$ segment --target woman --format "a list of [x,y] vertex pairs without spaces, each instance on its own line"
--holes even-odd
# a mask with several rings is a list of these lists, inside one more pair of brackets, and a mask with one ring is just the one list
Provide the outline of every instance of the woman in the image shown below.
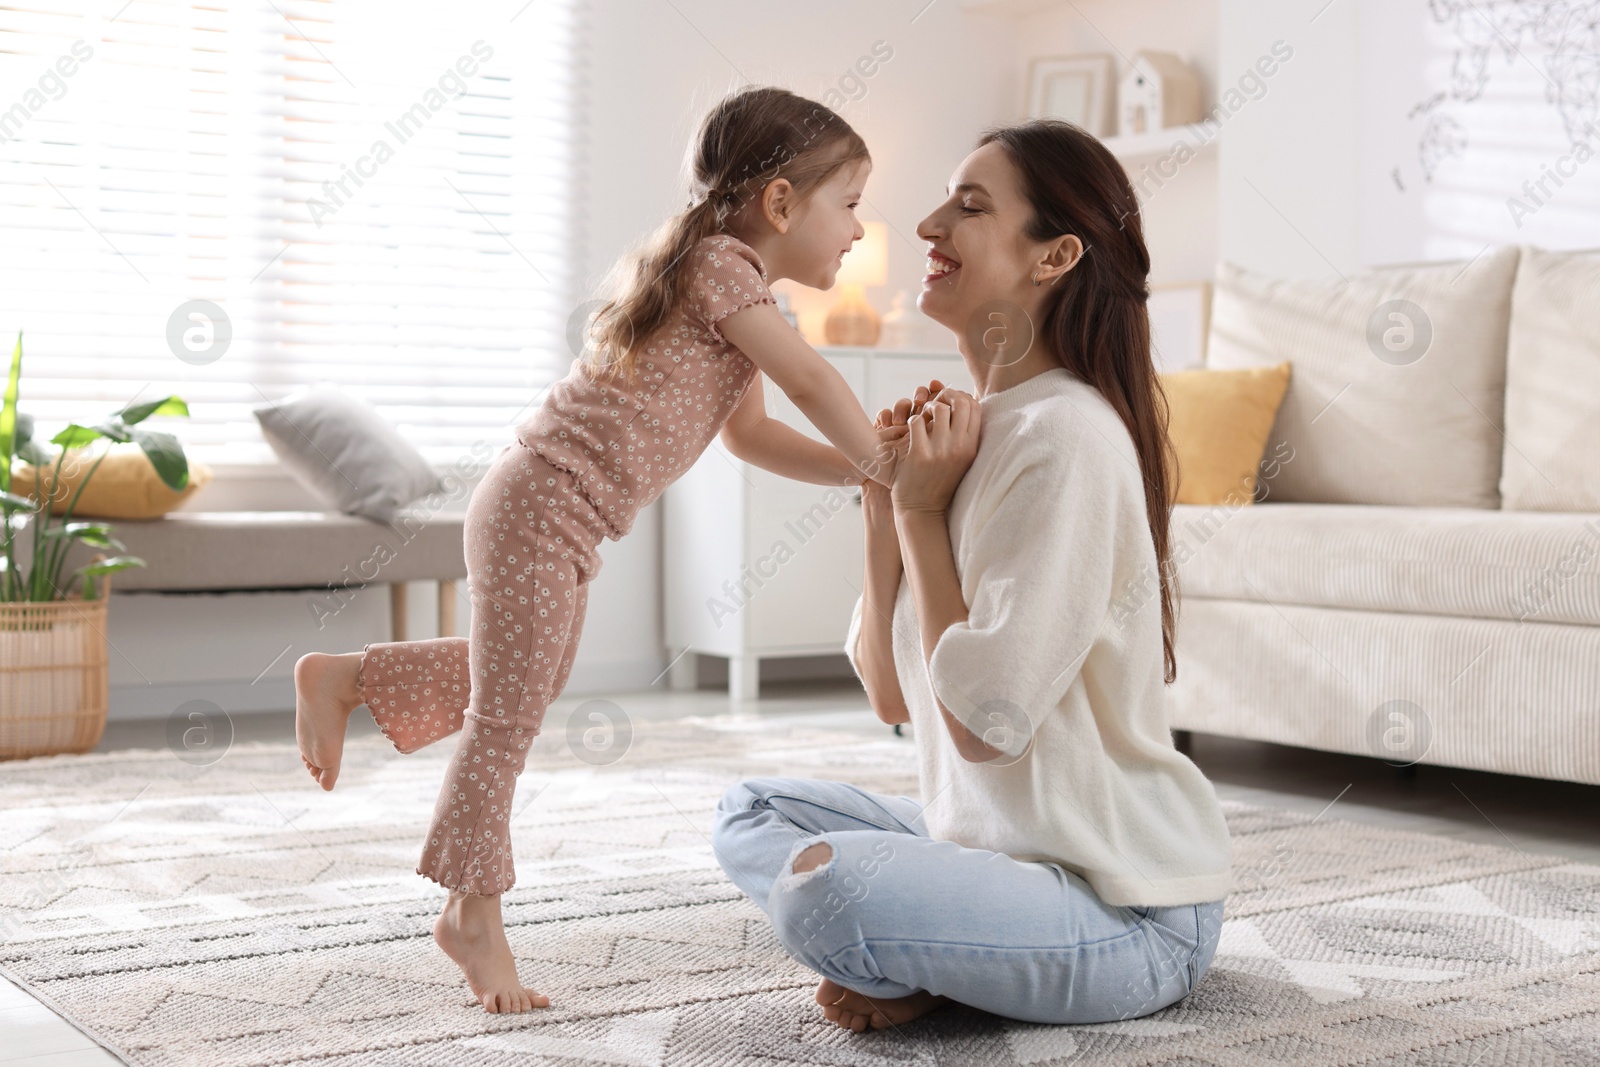
[[1210,782],[1171,745],[1163,686],[1176,678],[1169,522],[1175,472],[1165,431],[1167,410],[1151,363],[1146,280],[1149,265],[1136,201],[1122,168],[1095,138],[1066,123],[1036,122],[990,131],[956,171],[946,201],[918,227],[931,250],[919,308],[956,333],[977,394],[920,388],[879,422],[911,422],[892,490],[866,484],[866,578],[845,646],[880,719],[914,724],[923,801],[874,795],[844,783],[760,778],[731,787],[719,806],[713,845],[727,875],[766,911],[785,949],[824,977],[816,994],[828,1018],[854,1031],[900,1024],[950,1000],[1029,1022],[1090,1023],[1143,1016],[1187,996],[1213,959],[1232,871],[1227,829]]

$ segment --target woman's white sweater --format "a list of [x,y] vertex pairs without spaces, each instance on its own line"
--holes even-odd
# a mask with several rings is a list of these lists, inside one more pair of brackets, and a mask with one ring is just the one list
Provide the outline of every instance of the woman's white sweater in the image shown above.
[[[893,655],[915,734],[927,831],[932,837],[1029,861],[1049,860],[1080,876],[1110,905],[1177,906],[1223,899],[1231,888],[1231,845],[1215,791],[1199,769],[1172,746],[1168,721],[1156,556],[1146,517],[1143,483],[1132,438],[1101,392],[1061,368],[1055,368],[981,399],[980,447],[948,510],[950,540],[969,618],[942,632],[930,661],[923,656],[911,586],[902,580],[893,614]],[[986,764],[966,761],[956,750],[935,702],[935,695],[954,716],[1003,754]],[[863,606],[858,600],[844,648],[856,667]]]

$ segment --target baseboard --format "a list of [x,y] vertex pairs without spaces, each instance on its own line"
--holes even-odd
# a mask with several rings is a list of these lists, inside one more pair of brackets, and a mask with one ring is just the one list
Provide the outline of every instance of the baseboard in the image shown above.
[[[761,660],[759,673],[761,683],[834,680],[854,680],[857,676],[847,657],[840,653],[828,653],[808,656],[765,658]],[[709,654],[699,655],[696,673],[698,687],[720,689],[728,685],[728,662],[726,658]]]
[[[244,680],[138,685],[113,685],[110,690],[108,721],[163,719],[177,713],[182,706],[191,701],[206,701],[229,714],[292,710],[294,706],[294,690],[292,677],[262,678],[254,683]],[[646,689],[661,676],[666,664],[657,660],[620,662],[576,663],[564,694],[573,695]],[[658,684],[665,687],[664,678]]]
[[166,718],[177,713],[182,706],[192,701],[206,701],[229,714],[291,710],[294,706],[293,678],[283,677],[252,682],[246,680],[138,685],[113,685],[110,690],[108,721],[144,720]]
[[666,680],[663,673],[667,665],[663,659],[583,663],[581,653],[574,665],[564,695],[640,690],[652,688],[666,689]]

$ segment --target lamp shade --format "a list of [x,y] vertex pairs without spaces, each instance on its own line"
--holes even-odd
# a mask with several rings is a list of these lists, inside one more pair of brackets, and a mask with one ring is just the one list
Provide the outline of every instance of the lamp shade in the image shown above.
[[865,222],[865,234],[844,257],[835,282],[840,285],[881,286],[888,283],[887,225],[883,222]]

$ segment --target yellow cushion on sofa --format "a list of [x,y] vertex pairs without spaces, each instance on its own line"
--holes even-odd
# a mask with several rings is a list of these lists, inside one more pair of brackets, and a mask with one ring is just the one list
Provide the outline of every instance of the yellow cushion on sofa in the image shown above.
[[1247,504],[1255,495],[1257,471],[1289,382],[1292,364],[1285,362],[1273,366],[1236,370],[1198,370],[1175,372],[1160,376],[1169,404],[1169,433],[1179,464],[1178,504]]
[[[189,483],[183,491],[174,491],[164,484],[148,459],[137,445],[123,444],[111,447],[89,481],[74,509],[74,517],[116,519],[154,519],[172,510],[212,479],[212,471],[203,464],[189,459]],[[97,453],[79,449],[69,453],[62,466],[52,509],[53,514],[63,514],[84,475],[93,466]],[[43,486],[35,493],[35,467],[20,467],[13,478],[12,492],[22,495],[42,496],[49,489],[55,468],[52,464],[36,471]]]

